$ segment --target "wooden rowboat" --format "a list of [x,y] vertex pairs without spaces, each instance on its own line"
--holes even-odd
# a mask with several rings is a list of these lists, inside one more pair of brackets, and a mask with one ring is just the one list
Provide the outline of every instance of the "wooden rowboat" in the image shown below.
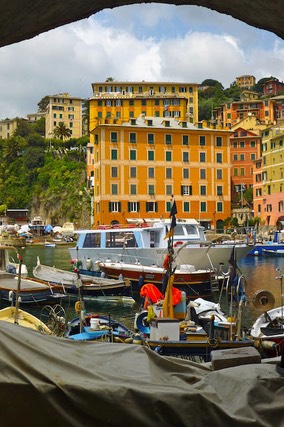
[[19,309],[16,310],[16,307],[10,306],[0,310],[0,321],[4,321],[10,323],[14,323],[24,327],[32,329],[39,332],[51,335],[51,332],[47,325],[40,320],[36,317],[29,313],[23,310]]

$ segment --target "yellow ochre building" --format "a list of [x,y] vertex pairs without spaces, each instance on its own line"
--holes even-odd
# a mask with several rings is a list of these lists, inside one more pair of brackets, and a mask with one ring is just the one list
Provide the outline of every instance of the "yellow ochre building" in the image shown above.
[[194,218],[207,228],[222,228],[223,220],[230,216],[230,193],[231,189],[230,178],[230,131],[203,128],[201,124],[196,126],[186,120],[168,117],[148,116],[142,113],[137,118],[133,117],[122,123],[100,123],[92,131],[92,142],[88,148],[87,158],[89,182],[94,192],[94,226],[119,223],[124,225],[131,220],[162,218],[168,218],[171,207],[171,196],[174,195],[178,211],[177,217],[181,219]]

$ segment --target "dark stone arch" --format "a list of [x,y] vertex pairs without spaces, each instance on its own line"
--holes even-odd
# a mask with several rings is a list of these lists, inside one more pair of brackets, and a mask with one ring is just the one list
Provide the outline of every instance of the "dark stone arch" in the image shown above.
[[[6,0],[0,0],[0,26],[1,30],[0,47],[19,42],[60,26],[86,18],[106,8],[113,8],[115,7],[141,3],[141,1],[135,0],[86,0],[82,1],[74,0],[66,0],[62,1],[54,0],[14,0],[9,2]],[[156,3],[183,5],[191,5],[202,6],[233,17],[257,28],[266,30],[274,33],[284,40],[284,13],[283,0],[275,0],[271,1],[263,0],[197,0],[193,1],[189,0],[166,0],[164,1],[156,1]],[[147,0],[143,3],[153,3]]]

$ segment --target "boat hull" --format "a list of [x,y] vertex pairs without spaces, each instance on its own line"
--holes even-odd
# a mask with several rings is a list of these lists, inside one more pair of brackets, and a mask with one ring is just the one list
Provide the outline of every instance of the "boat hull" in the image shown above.
[[113,280],[87,275],[78,275],[77,273],[63,270],[53,267],[43,265],[38,262],[37,266],[33,270],[33,275],[39,279],[47,281],[60,288],[68,294],[77,295],[80,287],[83,296],[109,296],[120,295],[128,296],[130,293],[130,289],[123,280]]
[[49,283],[38,280],[31,278],[21,278],[20,283],[20,287],[19,291],[17,291],[18,283],[18,276],[8,273],[1,272],[0,277],[0,296],[1,300],[11,303],[15,304],[16,298],[17,293],[20,299],[20,304],[28,305],[49,304],[56,304],[60,303],[65,296],[64,292],[60,292],[60,288],[50,285]]
[[[149,267],[138,264],[131,264],[106,262],[99,264],[101,269],[108,277],[117,278],[122,275],[124,279],[127,279],[134,283],[138,283],[140,288],[145,283],[151,283],[157,286],[161,290],[162,290],[165,277],[165,270],[162,268],[158,268],[155,266]],[[212,295],[212,287],[213,275],[212,271],[208,270],[190,271],[190,265],[188,271],[177,271],[175,272],[173,285],[179,289],[185,292],[187,297],[195,298],[199,296],[207,297]]]
[[[99,268],[98,263],[108,261],[135,264],[138,260],[142,265],[151,266],[153,263],[161,268],[167,253],[167,248],[92,248],[79,248],[73,247],[68,249],[72,260],[79,262],[79,269],[82,274],[97,274]],[[190,264],[195,266],[196,270],[203,269],[210,269],[214,268],[218,271],[223,268],[226,271],[229,267],[228,259],[229,260],[233,245],[220,245],[212,247],[201,247],[197,246],[193,247],[185,247],[179,252],[175,249],[175,261],[177,265]],[[251,248],[250,246],[242,245],[236,245],[236,261],[238,261],[247,255]],[[91,267],[85,263],[90,260]]]
[[250,347],[254,345],[254,341],[252,340],[233,341],[229,340],[212,340],[211,343],[208,339],[200,341],[169,341],[156,340],[146,339],[146,345],[158,353],[164,356],[189,357],[187,358],[199,358],[208,363],[211,359],[211,351],[215,350],[234,349],[246,347]]

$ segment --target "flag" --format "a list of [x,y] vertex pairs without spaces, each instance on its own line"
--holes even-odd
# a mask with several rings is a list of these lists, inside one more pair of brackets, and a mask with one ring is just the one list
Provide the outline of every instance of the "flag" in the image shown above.
[[172,204],[171,211],[170,210],[171,223],[169,232],[168,232],[164,238],[164,241],[167,238],[172,237],[174,233],[174,229],[176,225],[176,219],[177,209],[175,199]]
[[174,200],[171,208],[170,217],[174,217],[177,213],[177,209],[175,200]]

